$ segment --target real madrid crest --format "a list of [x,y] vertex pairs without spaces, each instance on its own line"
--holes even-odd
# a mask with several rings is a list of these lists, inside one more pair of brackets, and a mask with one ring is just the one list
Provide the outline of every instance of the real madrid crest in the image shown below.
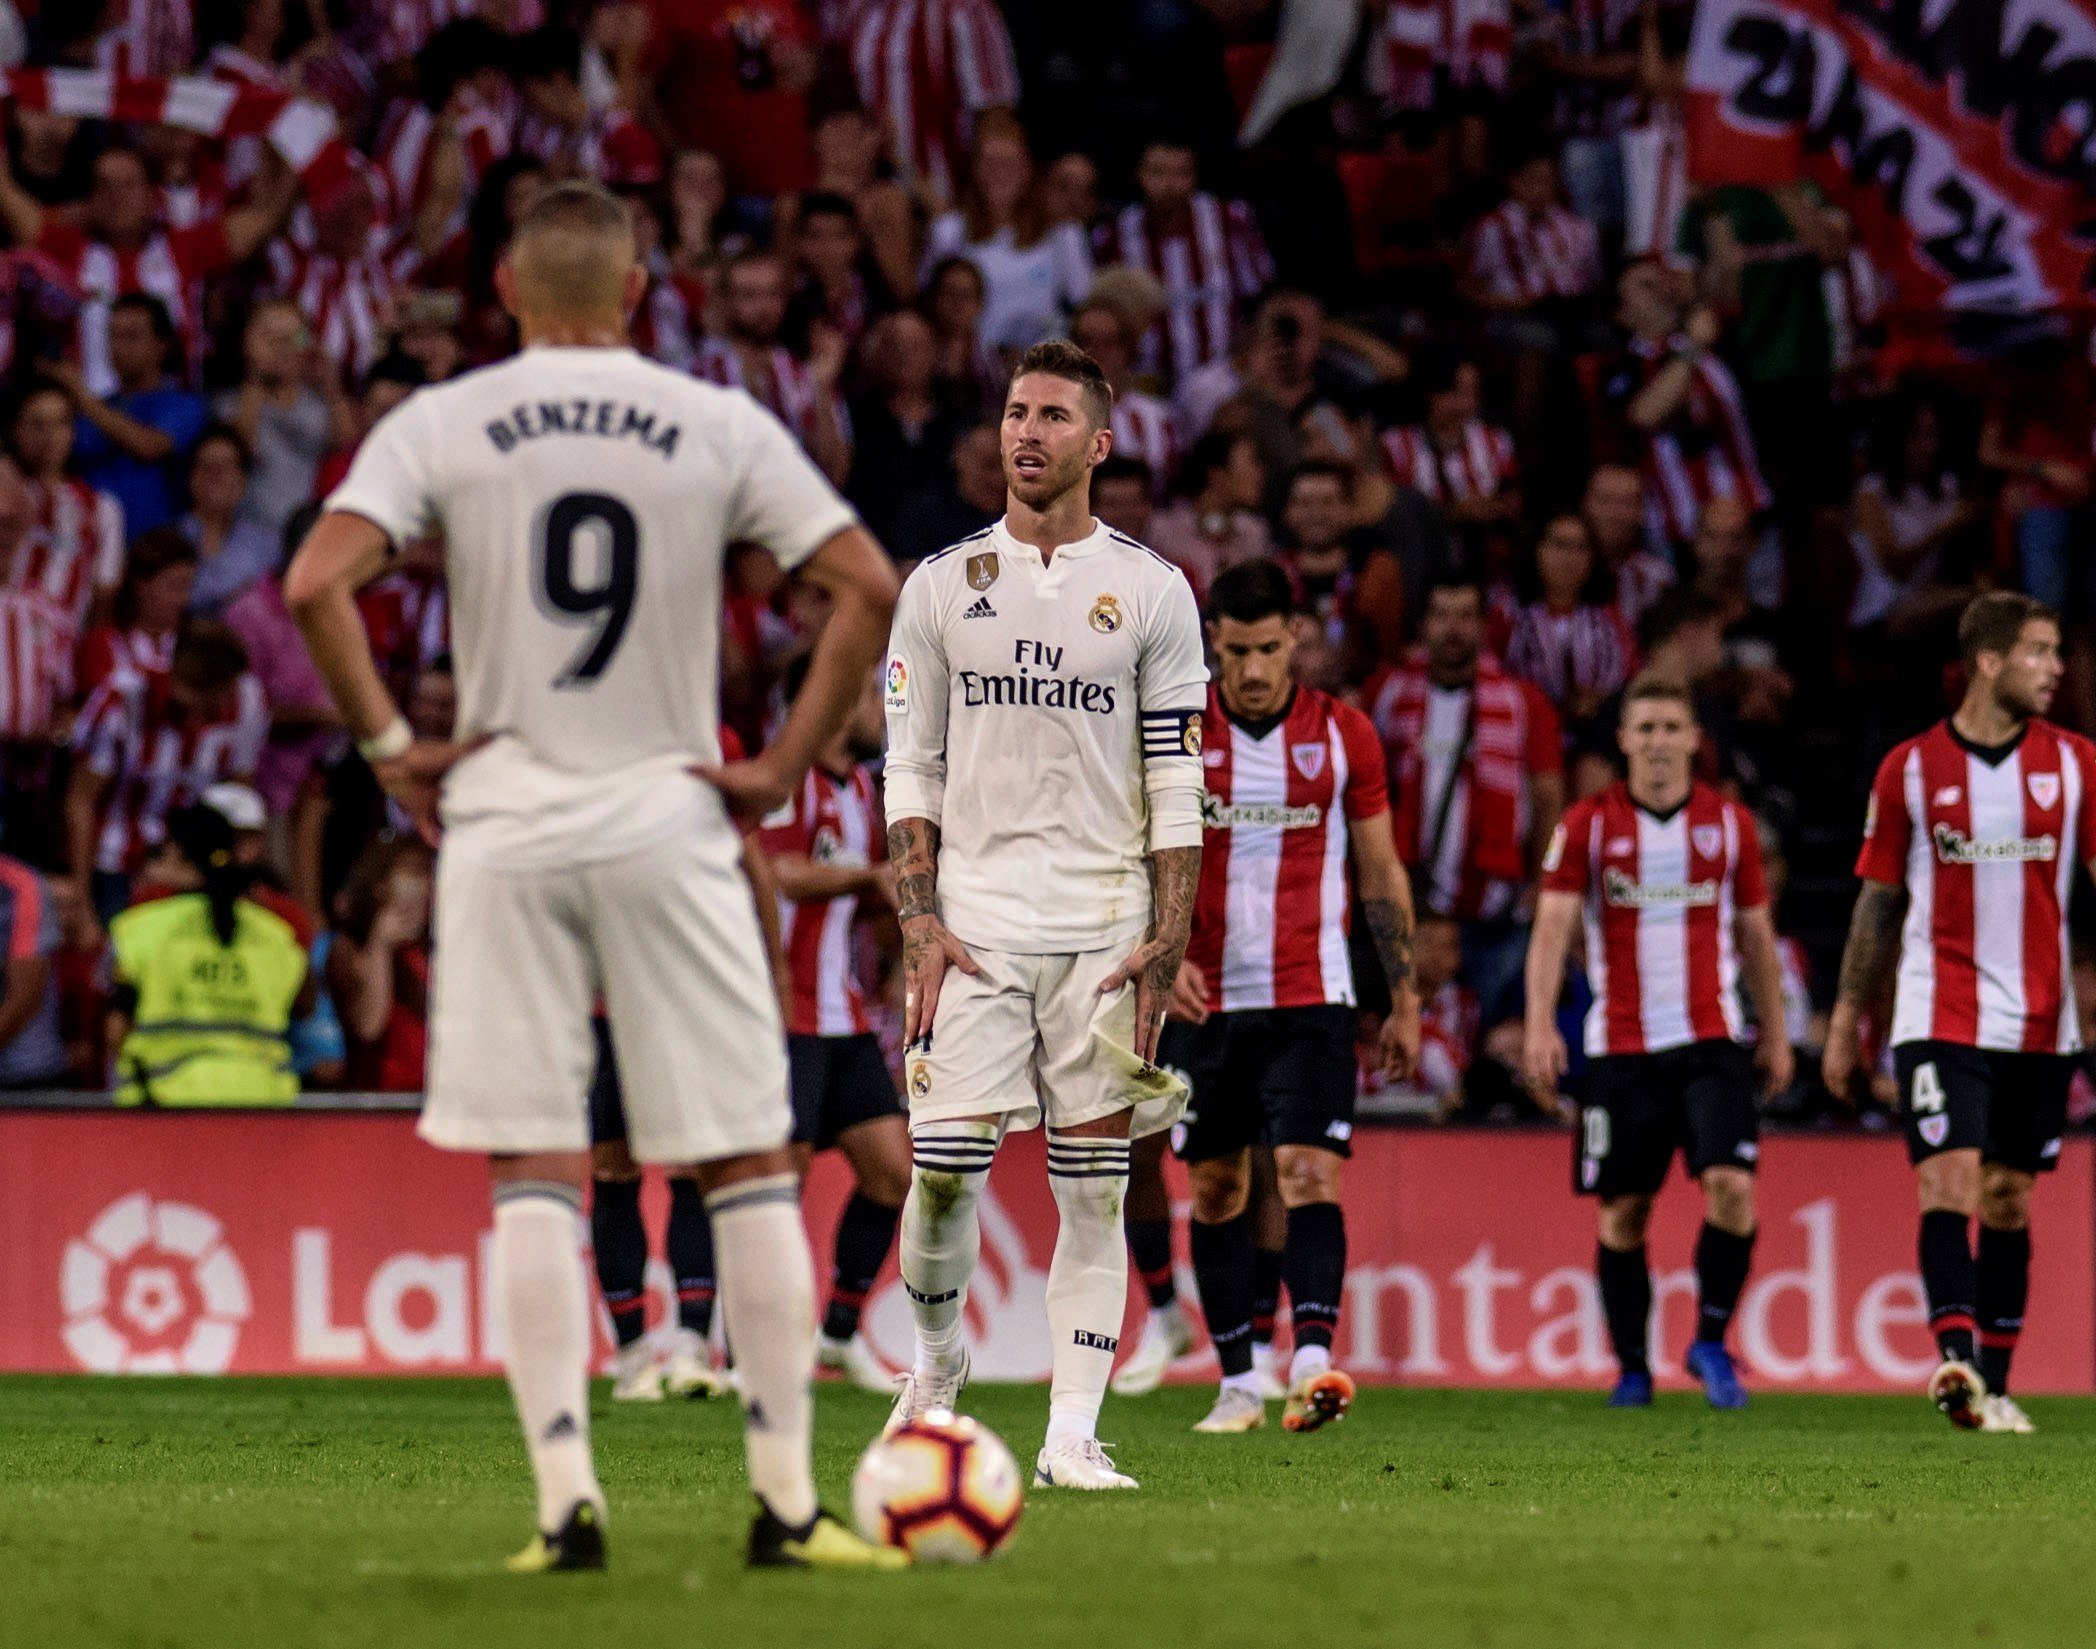
[[1188,756],[1199,756],[1202,752],[1202,720],[1197,712],[1187,722],[1182,737],[1182,747]]
[[965,566],[966,584],[978,591],[985,591],[997,581],[1000,572],[999,555],[995,551],[976,554],[969,557]]
[[922,1099],[930,1092],[931,1082],[928,1064],[925,1060],[920,1059],[912,1063],[909,1073],[909,1092],[912,1098]]
[[1100,594],[1089,614],[1090,625],[1097,632],[1110,635],[1117,632],[1122,622],[1117,596],[1110,594]]

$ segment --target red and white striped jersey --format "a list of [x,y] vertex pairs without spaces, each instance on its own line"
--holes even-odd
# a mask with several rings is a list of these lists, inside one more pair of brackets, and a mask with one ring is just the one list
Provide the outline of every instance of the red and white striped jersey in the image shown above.
[[[1739,497],[1756,513],[1770,506],[1773,498],[1761,473],[1741,393],[1727,366],[1707,352],[1695,360],[1688,395],[1677,413],[1645,437],[1642,460],[1651,526],[1678,544],[1692,540],[1703,506],[1718,497]],[[1655,377],[1686,339],[1663,345],[1639,337],[1630,341],[1631,365],[1612,388],[1626,402]]]
[[78,635],[97,588],[113,590],[122,580],[127,542],[122,507],[112,496],[70,477],[56,483],[28,482],[33,525],[20,541],[5,576],[8,587],[38,592],[67,631],[67,647]]
[[322,252],[312,238],[310,219],[302,210],[290,234],[273,240],[267,248],[268,294],[297,302],[314,337],[329,359],[358,380],[380,356],[394,325],[398,301],[418,258],[412,247],[388,250],[382,230],[375,230],[363,254],[351,261]]
[[271,718],[261,685],[252,674],[243,674],[234,686],[232,712],[223,720],[191,720],[180,714],[173,701],[168,677],[124,671],[110,677],[85,702],[75,729],[74,748],[92,772],[112,781],[103,799],[97,826],[94,869],[115,874],[134,871],[148,850],[164,838],[167,815],[175,808],[195,802],[210,785],[226,779],[251,779],[268,735]]
[[103,4],[106,26],[95,42],[95,67],[125,76],[168,76],[184,74],[195,63],[195,36],[192,0],[121,0],[113,7]]
[[[724,387],[743,389],[775,415],[805,446],[813,436],[824,400],[809,366],[783,347],[772,347],[767,353],[770,383],[752,380],[746,369],[742,351],[728,339],[708,336],[697,345],[691,369],[695,375]],[[827,401],[840,430],[849,438],[848,415],[840,398],[831,393]]]
[[[438,126],[437,116],[417,98],[400,99],[389,113],[372,152],[384,177],[387,213],[402,223],[411,219],[427,194]],[[457,118],[457,133],[463,149],[464,181],[462,200],[452,227],[464,227],[468,202],[491,167],[513,150],[522,100],[512,93],[491,104],[470,93],[463,98]]]
[[1543,891],[1578,895],[1584,903],[1586,968],[1594,999],[1584,1023],[1588,1055],[1651,1054],[1705,1040],[1740,1040],[1744,1023],[1738,996],[1737,914],[1768,902],[1758,837],[1751,814],[1699,781],[1681,807],[1662,817],[1640,807],[1621,782],[1568,808],[1545,856]]
[[942,200],[956,199],[975,115],[991,107],[1017,107],[1021,93],[1016,60],[1005,22],[993,0],[866,0],[848,24],[848,48],[860,100],[891,133],[894,159],[904,183],[927,182]]
[[634,348],[643,355],[681,371],[693,372],[698,339],[702,336],[706,289],[700,279],[682,274],[651,269],[648,286],[630,321],[630,332]]
[[[780,897],[779,912],[792,989],[791,1015],[786,1029],[797,1035],[840,1036],[864,1033],[870,1029],[863,995],[853,967],[852,934],[860,899],[855,894],[797,901]],[[885,859],[884,833],[872,775],[863,764],[841,779],[818,765],[811,768],[794,799],[765,821],[758,841],[767,854],[807,858],[819,866],[863,867]]]
[[98,396],[112,395],[119,386],[106,349],[110,305],[117,297],[142,292],[162,300],[175,324],[192,380],[201,365],[204,336],[202,282],[232,265],[221,219],[184,229],[159,229],[139,248],[123,252],[53,214],[46,214],[36,248],[59,266],[83,301],[77,318],[76,353],[89,387]]
[[2096,860],[2096,745],[2042,720],[2034,720],[2007,751],[1983,751],[1962,741],[1947,720],[1894,748],[1878,769],[1855,873],[1861,878],[1907,889],[1909,901],[1903,931],[1891,1043],[1936,1040],[1989,1049],[2068,1053],[2081,1047],[2071,973],[2066,912],[2076,863]]
[[1554,612],[1542,601],[1511,605],[1504,613],[1504,635],[1492,637],[1507,672],[1532,684],[1561,708],[1578,693],[1613,694],[1627,682],[1636,662],[1636,647],[1630,630],[1614,605],[1578,605],[1566,612]]
[[1173,415],[1167,403],[1141,390],[1115,396],[1111,419],[1114,453],[1142,460],[1151,470],[1154,491],[1163,498],[1177,464],[1180,449]]
[[1159,232],[1143,204],[1126,206],[1099,233],[1099,262],[1128,264],[1149,271],[1163,285],[1167,307],[1163,317],[1142,342],[1142,367],[1175,381],[1228,354],[1237,306],[1260,293],[1273,280],[1274,268],[1256,219],[1244,201],[1223,201],[1204,191],[1193,195],[1188,225],[1170,233]]
[[1513,437],[1503,428],[1474,418],[1466,422],[1458,439],[1446,449],[1437,446],[1424,425],[1397,426],[1384,431],[1381,442],[1393,475],[1400,484],[1411,486],[1437,503],[1491,498],[1515,484],[1519,476]]
[[1389,798],[1381,744],[1364,714],[1315,689],[1299,685],[1284,717],[1257,730],[1227,715],[1217,688],[1211,684],[1204,721],[1204,833],[1202,862],[1188,957],[1205,975],[1212,1012],[1354,1003],[1355,999],[1347,940],[1349,823],[1388,812]]
[[1646,611],[1668,590],[1678,582],[1676,571],[1666,560],[1645,550],[1637,550],[1628,555],[1615,570],[1615,607],[1628,630],[1634,635]]
[[1386,11],[1381,56],[1371,53],[1371,64],[1384,94],[1400,109],[1427,109],[1433,105],[1438,74],[1454,87],[1505,91],[1513,45],[1512,11],[1509,0],[1392,0]]
[[408,564],[383,574],[358,591],[357,604],[374,656],[382,674],[393,682],[410,682],[450,649],[450,621],[447,586],[442,571]]
[[110,622],[91,629],[81,642],[77,657],[77,690],[87,695],[120,670],[145,675],[166,673],[171,669],[175,635],[173,631],[158,635],[139,628],[122,629]]
[[[414,57],[442,27],[456,21],[483,15],[480,0],[379,0],[369,8],[379,22],[378,61],[384,64]],[[547,9],[542,0],[517,0],[500,11],[506,15],[506,23],[496,16],[489,19],[512,34],[531,33],[547,23]]]
[[614,107],[592,111],[581,127],[568,127],[526,110],[518,119],[515,150],[612,187],[652,187],[663,178],[663,149],[650,130],[626,110]]
[[1591,225],[1568,208],[1553,204],[1538,216],[1511,198],[1474,223],[1468,235],[1468,264],[1471,277],[1495,298],[1530,303],[1552,297],[1580,297],[1592,292],[1600,283],[1601,267],[1597,234]]
[[0,588],[0,742],[43,741],[50,736],[58,706],[69,687],[72,630],[54,612],[49,602],[36,589]]

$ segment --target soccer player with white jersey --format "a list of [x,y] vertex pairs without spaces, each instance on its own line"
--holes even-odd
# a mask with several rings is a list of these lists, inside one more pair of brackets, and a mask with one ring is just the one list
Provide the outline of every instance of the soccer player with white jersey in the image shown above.
[[1089,506],[1090,473],[1110,452],[1111,391],[1095,361],[1059,341],[1030,348],[1013,374],[1000,427],[1007,513],[989,529],[927,559],[905,583],[887,660],[887,804],[905,947],[905,1059],[914,1165],[901,1231],[901,1274],[916,1316],[917,1350],[890,1425],[955,1403],[969,1373],[962,1313],[979,1246],[979,1196],[1003,1133],[1046,1123],[1049,1178],[1061,1221],[1045,1293],[1053,1356],[1049,1424],[1034,1475],[1035,1486],[1132,1490],[1096,1440],[1097,1417],[1120,1334],[1127,1279],[1121,1229],[1131,1138],[1167,1128],[1184,1106],[1185,1085],[1156,1066],[1157,1041],[1189,932],[1201,850],[1199,738],[1207,675],[1192,588],[1168,562],[1096,521]]
[[[1849,930],[1822,1068],[1829,1090],[1845,1098],[1858,1071],[1860,1018],[1878,1011],[1897,964],[1890,1038],[1920,1199],[1919,1260],[1941,1361],[1927,1388],[1932,1401],[1957,1427],[2027,1433],[2033,1426],[2007,1393],[2011,1357],[2025,1316],[2030,1263],[2029,1200],[2036,1174],[2056,1167],[2074,1055],[2081,1047],[2071,975],[2066,914],[2076,863],[2096,866],[2096,746],[2043,720],[2062,675],[2057,616],[2022,593],[1992,592],[1967,605],[1958,630],[1969,683],[1955,714],[1887,755],[1873,787],[1856,874],[1863,880]],[[1969,1227],[1979,1215],[1977,1251]]]
[[1265,1407],[1253,1353],[1255,1258],[1249,1203],[1252,1146],[1271,1145],[1287,1230],[1282,1260],[1295,1332],[1283,1426],[1304,1432],[1345,1417],[1355,1385],[1331,1360],[1345,1274],[1346,1238],[1339,1188],[1351,1141],[1357,1092],[1354,983],[1348,945],[1349,870],[1393,1000],[1379,1040],[1383,1070],[1395,1080],[1408,1076],[1419,1054],[1419,1004],[1411,983],[1412,907],[1409,882],[1394,842],[1381,740],[1363,713],[1292,679],[1294,596],[1287,574],[1270,559],[1226,569],[1210,591],[1209,633],[1219,665],[1204,717],[1204,852],[1191,941],[1178,985],[1187,1024],[1172,1025],[1167,1058],[1186,1072],[1192,1091],[1180,1153],[1190,1166],[1192,1256],[1205,1316],[1222,1370],[1221,1391],[1197,1432],[1241,1433],[1264,1425]]
[[[539,1533],[510,1566],[523,1572],[602,1566],[604,1506],[588,1443],[589,1296],[580,1251],[594,998],[607,1004],[634,1157],[668,1165],[696,1164],[715,1237],[721,1294],[740,1369],[750,1480],[761,1504],[748,1545],[752,1564],[891,1567],[900,1556],[865,1543],[818,1507],[809,1464],[815,1284],[794,1175],[783,1033],[737,828],[784,804],[852,705],[878,653],[897,589],[888,560],[777,422],[748,399],[646,361],[629,348],[626,323],[646,283],[624,207],[594,184],[552,187],[526,212],[497,278],[526,346],[519,356],[412,396],[374,428],[290,570],[286,598],[360,748],[386,790],[428,823],[442,809],[425,1139],[490,1155],[495,1201],[490,1287],[537,1485]],[[751,761],[719,763],[718,660],[725,547],[755,541],[829,592],[834,612],[778,739]],[[353,597],[405,544],[435,531],[445,544],[458,680],[457,745],[417,742],[379,676]]]
[[[1576,1146],[1576,1187],[1598,1198],[1597,1281],[1620,1372],[1610,1406],[1646,1407],[1654,1398],[1647,1339],[1653,1285],[1644,1241],[1652,1205],[1677,1150],[1702,1187],[1705,1217],[1694,1255],[1699,1291],[1698,1327],[1685,1361],[1717,1409],[1743,1409],[1748,1398],[1723,1340],[1749,1272],[1756,1225],[1753,1175],[1759,1154],[1755,1064],[1768,1092],[1781,1092],[1793,1078],[1793,1054],[1785,1034],[1781,968],[1753,817],[1693,775],[1699,731],[1688,689],[1648,675],[1625,690],[1619,736],[1629,777],[1569,808],[1549,846],[1526,970],[1525,1074],[1539,1097],[1553,1095],[1569,1061],[1555,1015],[1574,933],[1584,922],[1584,955],[1594,1000],[1585,1020],[1586,1086]],[[1739,991],[1742,976],[1762,1032],[1751,1058],[1743,1046]]]

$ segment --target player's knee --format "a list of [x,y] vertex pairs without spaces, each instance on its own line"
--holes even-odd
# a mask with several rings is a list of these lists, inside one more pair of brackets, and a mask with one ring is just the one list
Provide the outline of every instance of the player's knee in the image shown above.
[[1922,1211],[1944,1210],[1969,1216],[1979,1211],[1981,1176],[1976,1152],[1955,1151],[1942,1153],[1925,1159],[1917,1166],[1917,1187]]
[[1642,1245],[1645,1240],[1653,1200],[1650,1196],[1634,1195],[1602,1199],[1599,1208],[1599,1236],[1603,1245],[1615,1250],[1628,1250]]
[[870,1201],[884,1207],[901,1207],[910,1187],[911,1173],[905,1161],[880,1157],[860,1165],[857,1171],[858,1190]]
[[1336,1202],[1339,1198],[1342,1159],[1332,1152],[1311,1148],[1287,1148],[1276,1152],[1276,1174],[1279,1193],[1284,1206],[1291,1208],[1322,1202]]
[[912,1184],[920,1209],[926,1218],[936,1224],[954,1216],[973,1200],[974,1192],[982,1176],[944,1169],[928,1168],[920,1165],[912,1171]]
[[1716,1168],[1706,1172],[1703,1177],[1706,1221],[1719,1229],[1743,1236],[1754,1230],[1755,1216],[1754,1185],[1752,1175],[1737,1169]]
[[1997,1230],[2019,1230],[2027,1228],[2029,1221],[2029,1200],[2033,1182],[2031,1176],[1997,1166],[1991,1166],[1983,1172],[1980,1188],[1979,1214],[1983,1224]]
[[1190,1164],[1189,1180],[1192,1217],[1200,1223],[1210,1225],[1226,1223],[1244,1212],[1249,1199],[1250,1175],[1246,1165],[1228,1158]]
[[629,1182],[641,1178],[640,1169],[625,1141],[612,1141],[595,1144],[591,1149],[592,1175],[595,1179],[610,1182]]

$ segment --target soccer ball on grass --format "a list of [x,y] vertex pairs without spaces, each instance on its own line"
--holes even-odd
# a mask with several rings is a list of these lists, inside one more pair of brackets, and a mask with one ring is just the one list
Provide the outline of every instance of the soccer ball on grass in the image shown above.
[[853,1520],[864,1539],[900,1548],[921,1563],[973,1563],[988,1557],[1009,1541],[1023,1507],[1022,1481],[1017,1463],[1003,1441],[976,1420],[937,1410],[871,1443],[856,1468],[852,1486]]

